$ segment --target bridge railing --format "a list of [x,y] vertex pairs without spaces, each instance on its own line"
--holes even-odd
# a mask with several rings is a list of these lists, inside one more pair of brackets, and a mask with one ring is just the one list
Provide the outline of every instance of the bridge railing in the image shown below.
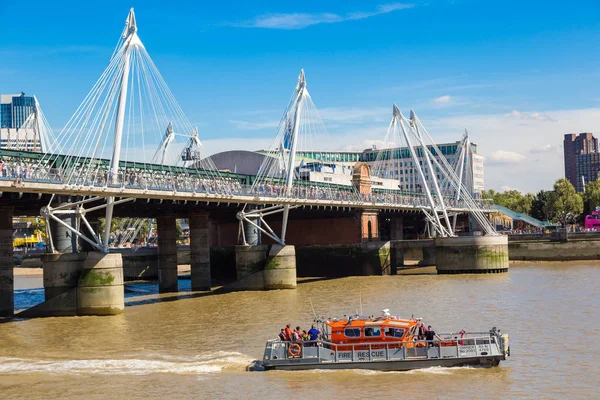
[[[56,168],[42,162],[37,163],[7,162],[3,160],[0,164],[0,180],[15,180],[23,182],[42,182],[89,187],[116,187],[149,190],[206,193],[226,195],[233,195],[280,199],[288,198],[298,200],[327,200],[376,205],[381,207],[403,205],[414,207],[430,207],[426,196],[413,193],[405,194],[394,192],[378,192],[366,195],[357,193],[352,187],[334,187],[308,182],[293,187],[289,196],[284,184],[247,185],[237,179],[221,175],[207,173],[203,175],[184,172],[178,168],[173,171],[150,169],[146,170],[138,168],[133,169],[122,168],[115,177],[105,166],[96,168],[80,165],[76,165],[69,168]],[[446,197],[445,201],[448,207],[466,208],[462,201]],[[484,209],[483,203],[480,208]]]

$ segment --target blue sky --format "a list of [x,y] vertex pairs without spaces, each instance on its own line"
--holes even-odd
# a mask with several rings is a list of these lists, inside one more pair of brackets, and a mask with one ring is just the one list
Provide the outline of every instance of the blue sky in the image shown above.
[[177,2],[177,7],[165,1],[79,1],[33,2],[0,1],[0,15],[3,27],[0,45],[0,93],[36,93],[53,128],[60,130],[102,72],[122,30],[129,7],[135,6],[140,37],[193,125],[197,125],[207,154],[231,148],[265,148],[276,132],[275,126],[292,92],[300,69],[305,68],[308,88],[329,132],[321,144],[327,149],[360,149],[383,140],[395,101],[404,112],[413,107],[438,141],[457,141],[466,126],[486,160],[486,187],[500,189],[509,187],[529,191],[549,188],[555,179],[562,176],[562,133],[588,131],[600,134],[600,4],[596,1],[561,2],[555,1],[478,1],[474,0],[390,2],[361,1],[247,2]]

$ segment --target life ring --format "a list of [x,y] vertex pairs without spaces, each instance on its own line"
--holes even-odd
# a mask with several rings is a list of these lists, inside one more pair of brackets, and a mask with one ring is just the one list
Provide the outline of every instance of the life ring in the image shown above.
[[302,351],[301,346],[297,343],[293,343],[289,346],[288,350],[288,354],[293,357],[298,357],[301,355]]

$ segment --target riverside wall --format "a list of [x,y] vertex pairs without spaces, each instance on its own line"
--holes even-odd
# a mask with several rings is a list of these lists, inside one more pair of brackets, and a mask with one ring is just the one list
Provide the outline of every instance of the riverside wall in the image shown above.
[[588,260],[600,260],[600,240],[570,240],[565,242],[537,241],[525,241],[523,242],[509,241],[509,259],[512,261],[562,261]]

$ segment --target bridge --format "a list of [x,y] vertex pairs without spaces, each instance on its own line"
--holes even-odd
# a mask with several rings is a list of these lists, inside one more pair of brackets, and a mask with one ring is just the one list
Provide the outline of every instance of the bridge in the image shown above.
[[[372,188],[371,176],[388,177],[382,162],[390,155],[380,153],[372,171],[366,163],[355,164],[351,186],[302,180],[295,162],[298,151],[312,151],[326,130],[307,88],[305,73],[301,71],[291,97],[284,111],[274,139],[256,175],[245,175],[219,171],[209,157],[203,157],[199,131],[188,120],[139,37],[135,14],[131,8],[124,29],[106,69],[60,133],[45,141],[44,152],[30,152],[13,149],[0,150],[0,192],[16,194],[0,199],[1,206],[27,207],[19,201],[25,194],[45,203],[40,212],[46,220],[52,256],[46,257],[44,268],[56,270],[55,276],[77,276],[76,281],[61,282],[57,303],[66,303],[65,297],[72,296],[78,315],[122,312],[122,282],[119,290],[118,278],[122,262],[120,254],[110,253],[111,218],[120,207],[131,213],[144,201],[172,202],[189,212],[192,254],[192,287],[210,291],[210,272],[208,210],[212,207],[235,205],[242,247],[236,260],[242,288],[259,279],[264,288],[296,287],[295,252],[286,239],[291,211],[301,209],[359,213],[359,230],[368,241],[372,239],[379,212],[412,211],[422,213],[431,237],[455,239],[458,214],[468,214],[479,231],[497,242],[497,234],[485,215],[491,209],[474,199],[462,177],[466,156],[462,153],[456,165],[450,165],[414,111],[407,119],[394,104],[386,141],[406,147],[423,186],[418,192]],[[175,222],[173,214],[158,217],[159,285],[161,291],[177,291],[177,269],[172,257],[176,253]],[[68,231],[87,245],[88,254],[80,256],[57,254],[54,242],[58,232]],[[0,230],[8,231],[13,210],[4,207]],[[259,245],[254,234],[263,234],[275,244],[266,250]],[[99,212],[103,213],[105,227],[103,233],[94,228]],[[1,297],[12,293],[12,271],[0,273],[11,278]],[[117,284],[103,287],[100,282],[116,280]],[[252,268],[261,262],[268,273]],[[432,172],[435,167],[446,184]],[[253,231],[253,243],[246,236]],[[5,233],[0,242],[9,242]],[[76,271],[66,271],[76,263]]]

